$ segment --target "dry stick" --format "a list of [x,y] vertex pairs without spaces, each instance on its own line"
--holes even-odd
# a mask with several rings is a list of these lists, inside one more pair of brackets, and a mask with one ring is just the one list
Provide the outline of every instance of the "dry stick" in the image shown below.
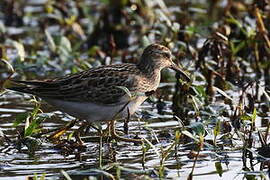
[[193,164],[191,173],[189,174],[189,178],[187,179],[192,180],[193,174],[195,167],[199,154],[201,150],[201,149],[200,147],[196,156]]
[[265,27],[264,23],[262,19],[262,17],[260,13],[258,8],[256,6],[254,11],[256,18],[257,22],[257,26],[259,31],[263,36],[263,37],[265,40],[268,48],[270,49],[270,41],[268,35],[268,33]]

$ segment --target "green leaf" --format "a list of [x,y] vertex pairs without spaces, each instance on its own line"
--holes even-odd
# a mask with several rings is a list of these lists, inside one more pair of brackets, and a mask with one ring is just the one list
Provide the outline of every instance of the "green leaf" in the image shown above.
[[239,118],[243,121],[251,121],[252,119],[252,117],[246,114],[244,115],[243,115]]
[[236,41],[230,41],[230,45],[232,52],[232,54],[236,55],[234,54],[236,54],[242,49],[246,46],[246,41],[241,41],[243,42],[238,43],[238,41],[234,42]]
[[27,112],[25,113],[23,113],[16,115],[15,121],[14,121],[12,126],[15,127],[16,127],[20,124],[26,120],[29,115],[29,113]]
[[206,98],[207,96],[207,94],[206,94],[204,86],[193,86],[195,87],[191,87],[195,89],[196,94],[200,96],[201,97]]
[[25,126],[24,137],[31,136],[35,127],[36,127],[36,123],[34,119],[30,124],[29,118],[29,116],[26,120]]
[[215,166],[216,170],[220,177],[222,177],[223,172],[223,168],[222,167],[221,162],[215,162]]
[[218,120],[215,127],[214,128],[214,136],[216,136],[220,134],[220,127],[221,123],[220,120]]
[[252,123],[256,122],[255,121],[257,116],[257,113],[256,108],[254,108],[252,116],[251,115]]
[[46,116],[39,116],[35,118],[35,120],[34,118],[30,124],[25,126],[25,128],[26,126],[24,135],[25,137],[30,136],[34,133],[39,132],[41,129],[38,128],[41,122],[43,121],[48,117]]
[[178,144],[180,140],[181,134],[179,130],[176,130],[175,135],[175,140],[176,144]]
[[256,175],[250,174],[245,174],[244,178],[247,180],[257,180]]
[[200,136],[204,136],[205,134],[205,127],[203,123],[199,122],[196,122],[194,123],[189,126],[193,131],[194,132],[198,135]]
[[40,109],[40,105],[36,100],[35,98],[32,102],[36,103],[34,108],[31,113],[31,117],[34,117],[32,118],[36,117],[36,116],[41,110]]
[[91,56],[94,56],[100,49],[100,47],[98,46],[93,46],[88,50],[88,54]]

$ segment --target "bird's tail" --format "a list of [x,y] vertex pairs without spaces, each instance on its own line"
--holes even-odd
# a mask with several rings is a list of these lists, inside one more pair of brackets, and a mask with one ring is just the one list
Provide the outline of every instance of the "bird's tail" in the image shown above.
[[26,81],[12,80],[8,80],[4,83],[3,87],[6,89],[7,89],[20,92],[33,94],[33,93],[32,89],[36,87],[40,86],[45,82],[33,81]]

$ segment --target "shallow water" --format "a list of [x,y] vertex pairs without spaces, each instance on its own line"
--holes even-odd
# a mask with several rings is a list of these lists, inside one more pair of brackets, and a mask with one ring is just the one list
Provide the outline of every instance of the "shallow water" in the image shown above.
[[[87,148],[82,151],[75,150],[68,153],[56,148],[56,145],[42,137],[42,144],[33,156],[24,145],[20,152],[13,144],[9,145],[2,140],[0,135],[0,179],[26,179],[26,177],[41,176],[45,173],[46,179],[65,179],[61,170],[67,172],[74,180],[83,178],[94,177],[110,179],[108,173],[116,176],[121,169],[121,178],[130,179],[144,179],[144,176],[151,177],[158,180],[158,170],[160,166],[160,159],[161,149],[168,147],[173,143],[175,130],[182,128],[182,124],[173,117],[172,106],[172,96],[174,83],[163,83],[160,86],[165,97],[165,106],[162,114],[158,114],[156,104],[149,101],[144,103],[136,115],[131,117],[129,124],[129,135],[122,136],[132,137],[136,134],[149,140],[155,138],[155,142],[146,153],[145,161],[143,164],[142,155],[142,146],[124,142],[110,143],[103,140],[102,149],[102,164],[104,171],[99,170],[99,148],[100,150],[99,138],[95,130],[91,129],[87,134],[82,136]],[[254,156],[252,173],[247,173],[249,170],[244,171],[243,155],[241,150],[243,143],[235,133],[231,132],[232,136],[233,146],[227,145],[223,142],[219,142],[224,149],[213,149],[212,145],[204,147],[196,164],[194,172],[193,179],[243,179],[246,174],[259,176],[261,175],[268,176],[266,170],[259,172],[261,163]],[[17,115],[33,110],[34,104],[28,101],[32,98],[27,95],[9,91],[0,97],[0,128],[7,137],[16,142],[19,132],[25,127],[22,125],[16,128],[13,127],[13,123]],[[195,145],[193,140],[189,140],[185,143],[180,143],[175,151],[171,151],[172,155],[164,162],[165,168],[164,174],[166,179],[186,179],[192,170],[194,158],[190,158]],[[38,21],[44,14],[43,4],[48,1],[42,0],[28,0],[24,10],[30,15],[23,18],[27,27],[7,27],[7,34],[20,37],[25,46],[33,44],[36,40],[34,34],[40,33],[37,27]],[[207,126],[208,133],[205,137],[206,141],[211,143],[213,136],[213,128],[212,119],[231,122],[228,116],[219,116],[220,109],[224,109],[228,114],[232,115],[231,108],[224,101],[221,95],[217,93],[215,103],[209,105],[209,110],[201,112],[201,116],[207,118],[203,119],[190,118],[191,123],[198,121],[204,122]],[[42,122],[42,127],[47,130],[56,129],[73,120],[73,118],[56,110],[43,102],[42,107],[43,112],[53,116]],[[23,70],[17,67],[17,70],[23,71],[33,79],[33,73],[35,76],[46,77],[52,70],[61,75],[70,71],[64,70],[53,58],[49,66],[42,63],[26,66]],[[255,123],[256,127],[264,132],[270,120],[268,111],[266,115],[257,116]],[[234,90],[226,91],[235,102],[238,102],[240,90],[231,88]],[[255,151],[255,147],[260,147],[258,133],[253,133],[255,143],[251,150]],[[16,51],[8,49],[8,56],[11,61],[17,58]],[[56,25],[52,25],[47,28],[57,34],[60,30],[62,26]],[[205,14],[207,9],[190,8],[189,10],[198,14]],[[50,55],[48,49],[36,50],[40,55],[46,57]],[[201,47],[207,36],[202,36],[197,42],[197,46]],[[117,130],[123,133],[123,121],[117,122]],[[180,12],[180,6],[168,7],[171,12]],[[220,164],[223,170],[222,175],[219,175],[216,168]],[[101,1],[88,1],[89,4],[99,4]],[[89,57],[82,53],[80,59],[83,60]],[[173,4],[177,1],[168,1],[168,4]],[[94,13],[99,14],[98,10],[93,8]],[[193,2],[204,3],[206,2],[198,0]],[[80,126],[75,126],[69,133]],[[86,22],[89,26],[94,25],[87,21]],[[38,56],[32,59],[43,59]],[[248,159],[246,164],[250,165],[250,160]],[[197,82],[197,84],[204,83],[206,81]],[[195,114],[192,109],[189,114]],[[45,41],[41,43],[47,46]],[[103,130],[107,126],[103,124]],[[218,143],[222,138],[218,137]],[[137,45],[131,48],[137,48]],[[163,90],[167,88],[170,90]]]
[[[23,147],[20,153],[15,147],[7,145],[0,147],[0,179],[7,179],[11,177],[15,179],[24,179],[30,176],[36,175],[41,176],[44,172],[47,179],[58,179],[64,178],[60,170],[64,170],[74,179],[80,179],[83,177],[95,176],[96,177],[106,176],[96,169],[99,167],[99,142],[93,142],[93,135],[96,131],[91,128],[89,133],[82,137],[87,147],[83,152],[75,152],[65,155],[51,143],[44,139],[40,148],[36,151],[34,156],[30,155],[26,147]],[[165,101],[166,105],[164,111],[164,115],[157,114],[155,104],[147,102],[143,104],[141,109],[137,113],[137,115],[132,117],[129,123],[129,135],[137,134],[141,137],[148,139],[155,137],[160,141],[154,144],[155,149],[151,148],[146,154],[146,159],[143,169],[142,162],[142,146],[129,143],[120,142],[116,143],[108,143],[104,142],[102,147],[103,155],[102,165],[105,166],[115,163],[119,164],[121,168],[125,168],[121,172],[121,177],[130,176],[138,177],[142,174],[147,174],[151,177],[158,179],[157,170],[160,165],[160,159],[156,151],[160,153],[161,147],[165,148],[171,146],[175,128],[179,127],[179,122],[174,120],[172,114],[170,101]],[[208,148],[204,148],[206,149],[200,153],[203,157],[199,158],[194,171],[194,179],[242,179],[244,176],[243,172],[242,151],[232,148],[226,148],[222,151],[218,152],[212,151]],[[32,106],[29,102],[29,96],[23,95],[19,95],[13,92],[7,92],[0,98],[1,104],[0,103],[1,120],[0,127],[4,134],[13,140],[17,135],[17,130],[11,126],[17,114],[30,111]],[[180,144],[177,149],[177,152],[165,161],[165,174],[167,179],[186,179],[191,171],[194,161],[189,158],[190,148],[186,145]],[[45,120],[42,124],[44,129],[50,129],[60,127],[74,118],[57,111],[45,104],[41,108],[47,113],[54,113],[53,117]],[[221,177],[217,173],[215,166],[216,162],[221,162],[223,173]],[[123,131],[123,122],[117,122],[117,129]],[[115,175],[117,167],[107,171]],[[254,168],[259,169],[259,162]],[[79,128],[76,125],[73,129]]]

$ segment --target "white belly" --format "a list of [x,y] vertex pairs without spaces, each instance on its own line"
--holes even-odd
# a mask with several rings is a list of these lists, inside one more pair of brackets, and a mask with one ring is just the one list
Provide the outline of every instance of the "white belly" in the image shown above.
[[[112,105],[101,105],[89,102],[72,102],[59,100],[51,99],[43,99],[45,100],[50,104],[54,106],[60,110],[76,118],[81,119],[87,120],[89,122],[104,121],[111,120],[115,117],[117,113],[119,113],[119,117],[124,118],[128,116],[128,112],[129,112],[131,116],[147,98],[146,96],[139,96],[133,100],[128,103],[124,103]],[[120,113],[118,112],[121,111]]]

